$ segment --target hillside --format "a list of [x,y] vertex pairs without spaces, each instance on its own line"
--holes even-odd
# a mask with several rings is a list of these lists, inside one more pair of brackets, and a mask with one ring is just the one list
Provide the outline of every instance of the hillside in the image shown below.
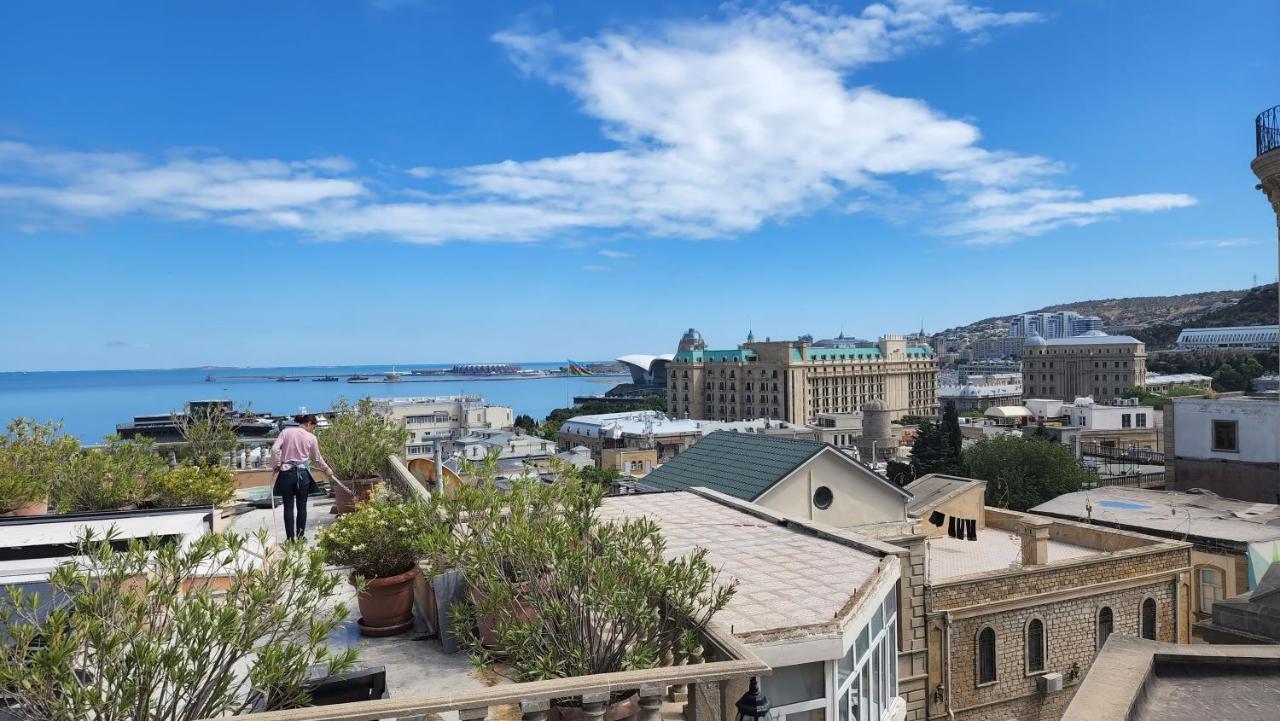
[[[1106,329],[1112,333],[1128,333],[1142,339],[1154,348],[1172,344],[1182,327],[1218,327],[1236,325],[1273,324],[1277,322],[1276,284],[1269,284],[1248,290],[1213,291],[1178,295],[1089,300],[1055,305],[1023,312],[1032,313],[1068,310],[1085,315],[1096,315],[1104,319]],[[984,319],[968,325],[942,331],[939,335],[988,335],[1002,333],[1012,315]]]
[[1194,316],[1184,323],[1154,323],[1130,330],[1131,334],[1143,341],[1151,348],[1172,347],[1183,327],[1216,327],[1262,325],[1272,325],[1277,323],[1277,284],[1270,284],[1251,289],[1244,294],[1236,304],[1216,308]]

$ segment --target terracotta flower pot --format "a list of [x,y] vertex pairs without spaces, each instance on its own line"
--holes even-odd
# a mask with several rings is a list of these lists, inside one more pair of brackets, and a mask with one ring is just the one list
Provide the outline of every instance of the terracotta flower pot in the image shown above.
[[[630,694],[619,700],[608,705],[604,717],[604,721],[637,721],[640,710],[637,691],[632,691]],[[584,717],[583,708],[579,705],[557,705],[554,701],[548,710],[547,721],[583,721]]]
[[354,511],[357,504],[366,500],[375,489],[382,484],[382,478],[373,478],[347,480],[340,483],[335,481],[332,485],[334,496],[333,512],[340,515]]
[[4,513],[0,513],[0,517],[36,516],[41,515],[47,515],[48,511],[48,499],[46,498],[39,501],[22,504],[10,511]]
[[[499,620],[499,612],[495,612],[481,615],[476,619],[477,628],[483,646],[492,647],[497,646],[498,641],[496,628]],[[522,622],[531,622],[537,618],[536,611],[520,599],[520,594],[528,584],[522,583],[517,585],[516,594],[505,614]],[[478,604],[483,600],[483,596],[473,588],[469,592],[472,602]]]
[[[356,621],[363,636],[388,636],[402,633],[413,625],[414,582],[421,572],[416,565],[406,572],[390,577],[367,580],[364,590],[358,594],[358,606],[362,617]],[[352,573],[352,582],[356,581]]]

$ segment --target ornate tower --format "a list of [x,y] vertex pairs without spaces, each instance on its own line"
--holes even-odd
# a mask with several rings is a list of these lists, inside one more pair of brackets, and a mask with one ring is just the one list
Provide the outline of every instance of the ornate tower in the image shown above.
[[[1266,195],[1276,216],[1277,228],[1278,271],[1280,271],[1280,105],[1269,109],[1258,115],[1255,121],[1256,147],[1256,156],[1250,167],[1261,182],[1256,187]],[[1277,311],[1280,318],[1280,306]]]

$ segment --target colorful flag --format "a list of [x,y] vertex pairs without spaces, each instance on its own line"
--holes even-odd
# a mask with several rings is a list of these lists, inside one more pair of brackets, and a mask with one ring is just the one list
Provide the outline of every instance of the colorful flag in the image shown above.
[[567,366],[568,375],[573,376],[592,376],[593,372],[584,364],[575,362],[571,360],[567,360],[568,365]]

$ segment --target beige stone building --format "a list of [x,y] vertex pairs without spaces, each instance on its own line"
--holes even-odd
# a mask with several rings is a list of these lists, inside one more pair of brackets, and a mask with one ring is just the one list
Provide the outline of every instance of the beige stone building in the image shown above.
[[733,350],[681,350],[668,367],[668,411],[673,418],[732,420],[765,417],[801,424],[814,422],[819,414],[855,412],[874,399],[883,399],[895,420],[905,415],[933,415],[937,413],[938,364],[930,347],[908,344],[902,336],[888,335],[871,347],[816,347],[805,341],[748,342]]
[[452,441],[478,430],[508,430],[514,422],[512,408],[488,404],[480,395],[453,395],[449,396],[388,398],[375,400],[375,406],[383,415],[398,422],[411,433],[404,449],[404,458],[410,460],[431,457],[437,443],[446,446]]
[[1086,396],[1102,401],[1121,397],[1124,391],[1136,387],[1145,387],[1146,373],[1146,349],[1142,342],[1130,336],[1110,336],[1098,331],[1091,331],[1081,336],[1049,339],[1033,336],[1027,338],[1022,364],[1023,396],[1027,398],[1054,399],[1069,401]]

